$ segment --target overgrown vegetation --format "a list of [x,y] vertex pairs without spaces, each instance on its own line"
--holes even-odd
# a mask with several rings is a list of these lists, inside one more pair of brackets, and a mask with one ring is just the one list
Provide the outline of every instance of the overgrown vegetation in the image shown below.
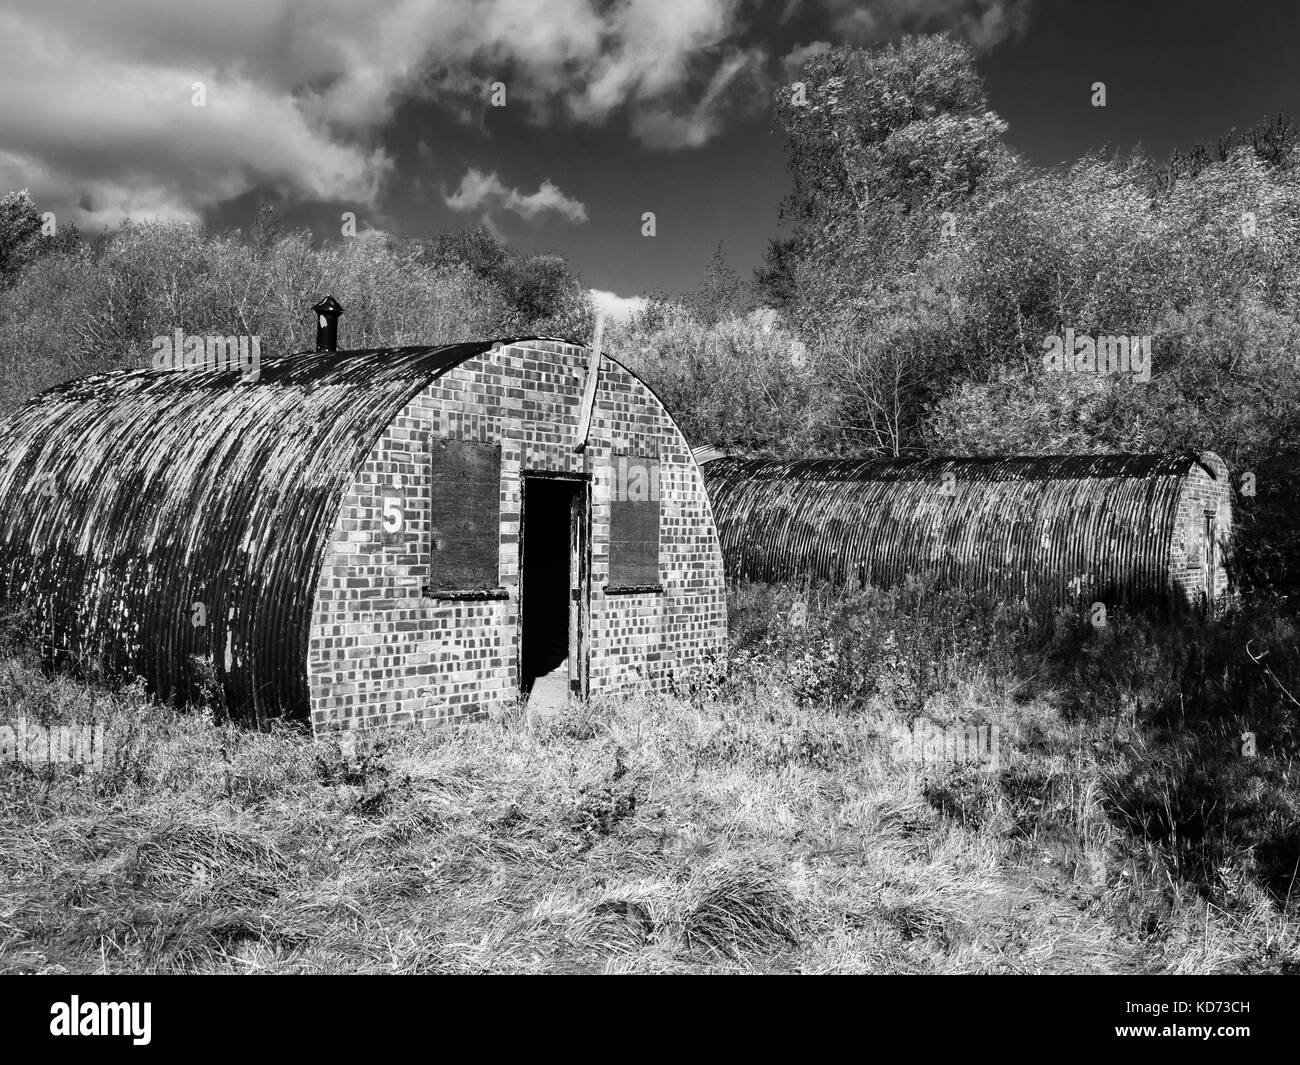
[[[1300,155],[1294,121],[1282,114],[1161,163],[1143,154],[1093,154],[1062,168],[1035,168],[1003,143],[1004,123],[989,106],[972,55],[964,45],[940,38],[918,38],[873,51],[843,47],[812,54],[797,77],[803,91],[782,85],[773,102],[787,142],[791,189],[782,210],[789,234],[775,240],[746,300],[724,259],[716,257],[698,291],[656,299],[611,340],[666,397],[690,439],[744,453],[881,455],[1217,451],[1236,476],[1250,472],[1252,493],[1239,499],[1238,567],[1243,582],[1293,592],[1300,588],[1300,512],[1292,486],[1300,455]],[[1150,336],[1152,349],[1150,381],[1127,374],[1053,373],[1043,367],[1044,341],[1069,329],[1086,336]]]
[[[601,702],[531,726],[518,712],[452,735],[418,730],[318,741],[285,724],[260,734],[148,702],[139,689],[104,693],[7,656],[0,674],[3,720],[107,722],[112,756],[101,771],[0,764],[0,966],[6,971],[400,972],[843,971],[904,972],[1288,972],[1300,968],[1300,844],[1294,784],[1295,631],[1244,609],[1212,629],[1193,619],[1164,623],[1122,618],[1100,634],[1068,614],[1033,617],[914,585],[888,594],[742,588],[734,598],[731,667],[668,696]],[[938,726],[983,723],[1000,727],[999,766],[913,761],[897,738],[918,719]],[[1242,731],[1255,732],[1256,756],[1242,754]]]
[[519,254],[486,229],[478,228],[425,241],[399,240],[376,232],[321,245],[307,231],[285,231],[268,208],[247,231],[211,232],[192,224],[129,221],[89,242],[80,240],[74,229],[43,239],[37,207],[24,192],[0,196],[0,413],[22,403],[30,394],[79,374],[151,365],[153,337],[173,335],[259,335],[263,357],[310,349],[314,344],[314,318],[306,311],[326,293],[335,293],[346,308],[340,336],[347,347],[453,343],[473,338],[544,334],[584,340],[590,335],[593,314],[589,295],[571,269],[557,256]]

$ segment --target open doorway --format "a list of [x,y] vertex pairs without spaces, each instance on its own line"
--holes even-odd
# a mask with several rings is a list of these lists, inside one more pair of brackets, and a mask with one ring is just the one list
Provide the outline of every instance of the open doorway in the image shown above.
[[526,474],[523,479],[523,499],[521,536],[520,647],[520,686],[532,709],[535,701],[541,709],[558,708],[572,694],[583,697],[586,685],[584,648],[587,604],[586,514],[587,485],[585,479]]
[[1204,561],[1204,591],[1207,603],[1212,604],[1216,598],[1218,560],[1216,552],[1218,535],[1217,528],[1217,513],[1208,509],[1204,514],[1204,538],[1205,542]]

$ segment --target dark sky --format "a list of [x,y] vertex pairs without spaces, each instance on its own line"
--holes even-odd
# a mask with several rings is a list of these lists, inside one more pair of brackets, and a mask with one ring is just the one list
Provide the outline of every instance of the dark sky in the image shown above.
[[[276,202],[287,220],[333,240],[341,210],[355,210],[362,225],[401,235],[423,235],[486,218],[521,248],[565,254],[594,288],[621,296],[693,286],[718,243],[741,271],[753,269],[776,228],[786,177],[781,139],[771,130],[768,99],[793,51],[818,42],[876,45],[907,32],[947,31],[972,42],[993,108],[1009,123],[1008,142],[1036,165],[1057,165],[1106,146],[1127,152],[1140,144],[1157,157],[1282,111],[1300,114],[1300,0],[871,0],[375,0],[363,5],[327,0],[124,0],[55,5],[33,0],[0,0],[0,188],[30,187],[41,206],[74,214],[83,226],[113,224],[124,214],[246,225],[262,202]],[[486,86],[497,78],[507,84],[507,107],[485,107]],[[190,85],[202,77],[212,100],[202,111],[191,106]],[[657,237],[641,237],[641,215],[656,212]],[[1090,106],[1094,81],[1106,82],[1107,107]]]
[[[1127,151],[1140,144],[1158,158],[1200,139],[1211,140],[1280,110],[1300,112],[1300,3],[1295,0],[1243,0],[1236,4],[1183,0],[1039,0],[1023,40],[998,47],[980,62],[992,105],[1009,123],[1008,141],[1035,163],[1050,165],[1074,159],[1084,152],[1109,146]],[[1091,107],[1089,85],[1102,80],[1107,86],[1107,107]]]
[[[1059,165],[1094,149],[1141,147],[1160,158],[1199,139],[1211,140],[1282,109],[1300,116],[1300,0],[1251,0],[1230,4],[1183,0],[1037,0],[1023,38],[995,45],[979,62],[992,106],[1009,124],[1007,142],[1036,165]],[[578,227],[559,223],[502,225],[514,241],[529,248],[558,250],[571,259],[592,286],[630,296],[649,288],[677,289],[695,282],[719,241],[734,265],[747,271],[758,263],[768,239],[778,231],[778,206],[787,184],[782,143],[765,114],[738,123],[701,148],[669,152],[642,149],[615,129],[558,132],[527,127],[508,107],[487,112],[484,131],[458,127],[429,115],[405,117],[401,125],[455,145],[456,154],[489,170],[508,160],[512,180],[531,189],[546,177],[586,205],[591,221]],[[411,234],[458,223],[435,195],[395,206],[394,215]],[[827,28],[814,12],[805,20],[770,28],[772,49],[784,54],[800,40],[827,39]],[[652,240],[640,236],[641,213],[655,210],[659,234]],[[1093,107],[1091,85],[1098,80],[1106,84],[1107,107]]]

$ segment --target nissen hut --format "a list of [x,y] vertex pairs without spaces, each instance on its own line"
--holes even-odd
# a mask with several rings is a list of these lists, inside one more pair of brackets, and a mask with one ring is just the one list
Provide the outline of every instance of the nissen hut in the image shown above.
[[765,582],[816,580],[889,586],[912,574],[928,574],[945,583],[984,590],[1010,600],[1143,605],[1193,604],[1216,600],[1227,591],[1233,515],[1227,467],[1217,455],[1109,455],[853,460],[776,461],[717,458],[703,465],[730,577]]
[[[542,677],[574,696],[663,688],[725,650],[726,612],[721,553],[699,467],[669,412],[641,381],[612,357],[562,340],[536,338],[435,347],[313,352],[262,360],[254,372],[241,365],[122,371],[71,381],[37,396],[0,428],[0,600],[32,611],[49,659],[117,677],[141,675],[162,695],[188,696],[203,677],[214,678],[232,712],[310,719],[317,730],[474,719],[526,695]],[[330,349],[338,306],[327,302],[317,347]]]

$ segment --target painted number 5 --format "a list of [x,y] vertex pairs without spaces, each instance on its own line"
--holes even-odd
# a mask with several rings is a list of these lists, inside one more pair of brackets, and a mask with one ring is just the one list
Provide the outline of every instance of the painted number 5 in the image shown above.
[[404,527],[404,514],[400,497],[386,496],[383,499],[383,518],[382,523],[384,544],[398,544]]

